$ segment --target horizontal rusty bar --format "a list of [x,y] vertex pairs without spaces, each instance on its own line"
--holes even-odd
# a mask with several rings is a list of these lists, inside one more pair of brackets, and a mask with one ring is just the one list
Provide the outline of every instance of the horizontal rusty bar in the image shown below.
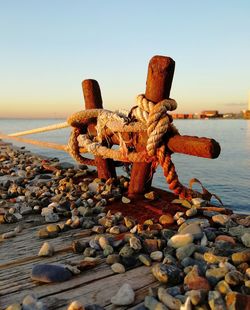
[[[217,158],[220,154],[221,149],[219,144],[216,140],[209,138],[192,136],[180,135],[175,135],[167,140],[165,141],[166,145],[171,152],[184,154],[194,156],[205,158],[213,159]],[[124,132],[122,135],[123,140],[126,142],[127,146],[138,146],[145,147],[147,142],[148,137],[146,132],[136,133],[128,133]],[[103,133],[109,139],[112,144],[119,144],[119,140],[118,136],[114,134],[107,128]],[[88,127],[88,132],[92,135],[96,135],[96,131],[94,126],[91,123]]]

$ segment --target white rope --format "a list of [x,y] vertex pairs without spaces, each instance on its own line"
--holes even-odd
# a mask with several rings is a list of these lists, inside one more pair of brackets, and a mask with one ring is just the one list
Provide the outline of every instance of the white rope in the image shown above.
[[61,122],[63,123],[54,124],[43,127],[38,128],[25,131],[13,133],[12,134],[8,134],[9,137],[15,137],[27,135],[38,133],[40,133],[50,131],[56,130],[69,127],[71,126],[66,122]]

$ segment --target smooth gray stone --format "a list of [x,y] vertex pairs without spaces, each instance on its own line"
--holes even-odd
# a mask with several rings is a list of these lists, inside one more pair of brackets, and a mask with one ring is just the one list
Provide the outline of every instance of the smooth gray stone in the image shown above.
[[33,281],[34,280],[41,282],[49,283],[54,282],[63,282],[68,280],[72,278],[72,274],[67,268],[62,265],[42,264],[38,264],[40,265],[35,265],[32,269],[31,277]]

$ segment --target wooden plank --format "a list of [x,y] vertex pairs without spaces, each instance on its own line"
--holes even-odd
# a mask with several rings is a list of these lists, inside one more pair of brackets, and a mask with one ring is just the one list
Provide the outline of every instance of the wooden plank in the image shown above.
[[77,300],[84,304],[91,304],[95,303],[105,307],[110,304],[110,300],[121,286],[125,283],[129,283],[135,291],[144,287],[152,284],[156,282],[148,267],[143,266],[135,269],[130,270],[123,274],[118,274],[101,279],[102,280],[92,282],[85,286],[66,290],[62,287],[63,292],[49,296],[51,292],[47,291],[47,296],[42,297],[41,300],[45,302],[48,305],[49,309],[65,309],[65,306],[69,304],[69,302],[73,300]]

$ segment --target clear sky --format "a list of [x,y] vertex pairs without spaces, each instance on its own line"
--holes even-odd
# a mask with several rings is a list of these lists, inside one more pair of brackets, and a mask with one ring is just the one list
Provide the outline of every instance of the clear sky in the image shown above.
[[65,117],[71,113],[80,110],[83,105],[81,81],[90,78],[97,79],[101,87],[105,108],[113,110],[121,107],[128,109],[134,105],[136,95],[145,91],[148,62],[153,55],[165,55],[171,57],[177,62],[171,95],[178,103],[177,113],[198,112],[205,109],[216,109],[222,112],[236,112],[246,108],[250,86],[250,0],[212,0],[208,1],[194,0],[122,0],[8,0],[0,0],[0,117]]

